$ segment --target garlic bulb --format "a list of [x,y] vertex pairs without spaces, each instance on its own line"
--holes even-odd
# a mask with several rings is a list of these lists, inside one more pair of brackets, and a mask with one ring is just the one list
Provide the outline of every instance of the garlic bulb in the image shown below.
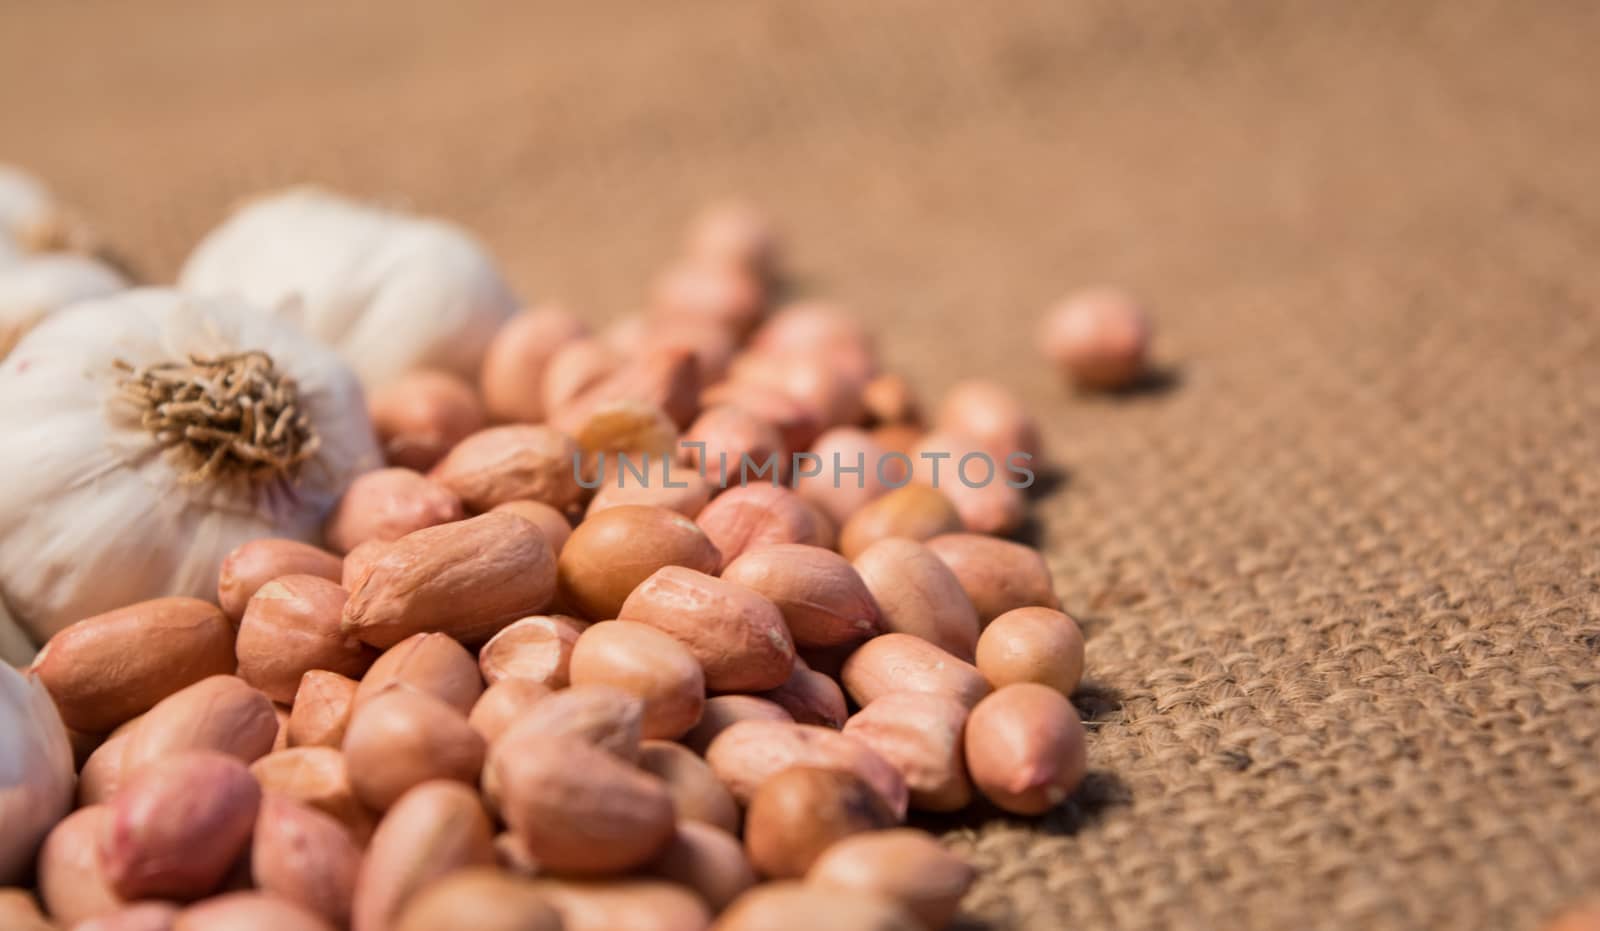
[[244,541],[269,535],[315,542],[324,519],[353,476],[382,464],[359,384],[335,353],[311,339],[289,321],[232,298],[200,298],[167,289],[138,289],[71,307],[46,319],[20,342],[0,368],[0,476],[0,593],[26,631],[40,643],[72,621],[140,600],[172,594],[214,599],[220,562]]
[[38,849],[48,831],[69,812],[75,791],[74,759],[66,730],[50,695],[36,679],[0,663],[0,886],[17,884],[29,871]]
[[339,350],[369,388],[380,386],[411,368],[443,368],[474,381],[492,336],[519,306],[488,253],[462,229],[441,221],[418,218],[357,203],[320,190],[302,187],[251,202],[206,237],[190,256],[179,276],[179,287],[197,294],[238,294],[265,308],[278,308],[287,298],[301,298],[308,332]]
[[10,264],[0,263],[0,360],[5,357],[18,340],[46,316],[64,307],[82,300],[111,294],[126,288],[127,284],[121,275],[102,262],[90,257],[67,253],[24,257]]

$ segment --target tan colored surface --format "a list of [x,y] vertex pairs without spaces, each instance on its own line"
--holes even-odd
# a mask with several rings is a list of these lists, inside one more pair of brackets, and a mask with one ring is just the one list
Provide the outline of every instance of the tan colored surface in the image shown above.
[[[786,222],[805,282],[858,307],[878,328],[887,358],[931,393],[963,374],[991,375],[1027,394],[1047,422],[1049,445],[1071,474],[1041,505],[1041,534],[1069,607],[1088,619],[1092,781],[1075,804],[1040,827],[995,821],[959,836],[985,871],[970,911],[1027,928],[1531,928],[1567,899],[1600,889],[1600,142],[1594,119],[1600,5],[1588,2],[1066,2],[595,3],[563,16],[512,3],[391,4],[356,13],[315,4],[12,2],[0,9],[0,157],[32,166],[94,214],[143,271],[168,278],[190,244],[242,194],[307,179],[456,216],[487,237],[527,295],[564,297],[597,320],[631,309],[692,204],[729,190],[754,192]],[[1035,312],[1066,288],[1105,279],[1132,284],[1156,301],[1162,354],[1180,376],[1173,391],[1113,402],[1072,399],[1030,351]]]

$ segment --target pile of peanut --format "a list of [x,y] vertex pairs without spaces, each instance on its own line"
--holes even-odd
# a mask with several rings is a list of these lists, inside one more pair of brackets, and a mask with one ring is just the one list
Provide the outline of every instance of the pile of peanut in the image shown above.
[[[951,812],[984,802],[1011,814],[1041,815],[1067,799],[1085,775],[1085,731],[1069,699],[1084,669],[1083,636],[1061,607],[1042,555],[1005,537],[1026,517],[1026,492],[998,478],[976,487],[953,477],[958,460],[980,450],[998,464],[1039,453],[1036,427],[1020,403],[998,385],[970,381],[951,391],[927,426],[904,379],[881,372],[870,340],[853,318],[816,303],[769,311],[780,283],[770,231],[758,215],[724,209],[696,224],[682,260],[659,283],[649,314],[594,337],[562,310],[530,310],[501,331],[477,386],[434,372],[411,375],[370,399],[391,466],[357,479],[326,528],[327,550],[288,540],[257,540],[235,550],[221,569],[216,603],[176,597],[143,602],[78,622],[55,636],[33,666],[80,744],[80,807],[48,836],[37,865],[44,919],[21,893],[0,893],[4,927],[140,931],[397,931],[941,929],[954,917],[974,872],[926,832],[903,826],[910,812]],[[737,463],[771,454],[779,474],[739,483]],[[823,464],[796,479],[793,452],[810,450]],[[655,463],[640,477],[618,461],[622,454]],[[947,470],[935,489],[929,461]]]

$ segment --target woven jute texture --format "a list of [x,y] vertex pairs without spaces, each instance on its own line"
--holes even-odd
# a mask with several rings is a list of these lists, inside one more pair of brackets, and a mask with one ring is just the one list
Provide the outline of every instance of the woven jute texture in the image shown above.
[[[1041,416],[1059,473],[1039,497],[1035,535],[1090,637],[1088,685],[1077,701],[1091,728],[1092,776],[1072,804],[1040,823],[980,817],[947,827],[984,871],[964,921],[1029,928],[1530,929],[1569,899],[1600,890],[1600,113],[1595,100],[1600,5],[1592,2],[1131,0],[705,2],[385,4],[11,1],[0,8],[0,158],[28,164],[84,208],[150,280],[169,280],[189,245],[243,195],[304,180],[459,218],[489,242],[527,296],[562,298],[598,322],[634,309],[694,205],[727,192],[750,194],[783,220],[803,286],[855,306],[879,334],[885,357],[930,396],[962,376],[991,376],[1023,394]],[[1123,282],[1151,299],[1166,385],[1110,401],[1073,397],[1037,357],[1031,335],[1040,309],[1071,287]]]

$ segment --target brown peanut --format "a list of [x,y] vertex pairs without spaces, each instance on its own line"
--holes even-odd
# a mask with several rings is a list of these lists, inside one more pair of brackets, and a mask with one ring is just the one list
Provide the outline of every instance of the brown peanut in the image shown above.
[[781,706],[770,700],[751,695],[715,695],[707,699],[700,722],[681,738],[681,742],[695,752],[703,755],[716,737],[734,724],[744,720],[760,720],[793,723],[793,716]]
[[284,796],[268,794],[263,800],[252,843],[249,861],[255,887],[305,908],[337,927],[347,926],[362,853],[341,823],[323,812]]
[[599,339],[584,337],[564,343],[551,357],[545,371],[541,394],[546,420],[555,412],[568,408],[577,397],[616,371],[622,364],[623,358],[617,351]]
[[1135,297],[1117,288],[1099,287],[1071,295],[1049,310],[1041,324],[1039,343],[1045,355],[1064,370],[1080,388],[1091,390],[1116,390],[1134,385],[1144,371],[1151,338],[1151,325],[1144,309]]
[[746,553],[729,563],[721,574],[722,580],[745,586],[771,601],[780,611],[798,647],[828,647],[858,642],[877,634],[880,620],[879,608],[854,567],[840,555],[820,547],[797,544],[774,544]]
[[233,627],[217,607],[197,599],[172,597],[142,602],[76,622],[54,635],[34,661],[32,670],[52,696],[67,728],[102,735],[147,710],[172,693],[212,675],[234,672]]
[[336,673],[319,670],[312,670],[305,673],[296,692],[286,731],[287,747],[304,746],[340,747],[350,719],[358,686],[356,681]]
[[505,502],[494,507],[491,512],[507,512],[524,519],[533,524],[541,530],[554,555],[559,556],[572,532],[571,524],[561,511],[545,503],[531,500],[516,500]]
[[581,634],[571,653],[570,680],[575,687],[589,684],[610,685],[639,697],[643,706],[641,735],[646,738],[678,738],[698,722],[705,702],[705,679],[698,660],[673,637],[651,626],[621,619],[593,624]]
[[964,739],[967,763],[973,782],[987,798],[1005,811],[1025,815],[1041,815],[1065,800],[1082,781],[1087,766],[1084,728],[1074,707],[1059,691],[1036,683],[1026,682],[1004,686],[976,705],[969,716]]
[[342,565],[339,582],[347,591],[353,588],[363,575],[368,571],[378,555],[386,549],[391,541],[369,540],[358,545],[345,555]]
[[[771,385],[751,382],[747,379],[736,383],[725,380],[702,391],[701,402],[706,407],[736,405],[771,425],[777,430],[782,443],[782,454],[808,449],[825,428],[823,412]],[[788,463],[780,463],[780,482],[788,479]],[[737,476],[736,466],[730,460],[730,474]]]
[[70,814],[53,828],[41,849],[37,863],[38,886],[41,900],[54,920],[68,927],[96,916],[114,912],[125,904],[113,889],[99,856],[99,839],[108,829],[113,817],[109,805],[95,804],[81,808]]
[[927,547],[912,540],[887,538],[872,545],[854,560],[854,566],[879,607],[883,631],[915,635],[966,661],[972,660],[979,632],[977,614],[953,572]]
[[45,918],[31,894],[27,890],[12,888],[0,888],[0,927],[4,927],[12,931],[56,931],[55,926]]
[[1000,462],[1015,452],[1021,452],[1037,458],[1040,452],[1039,430],[1036,423],[1020,400],[1007,389],[996,383],[981,379],[968,379],[953,386],[946,394],[939,408],[935,428],[940,431],[971,437]]
[[609,875],[637,868],[657,856],[673,836],[674,806],[664,783],[580,739],[563,735],[540,742],[519,741],[514,745],[499,743],[491,760],[498,786],[499,808],[507,824],[522,839],[530,854],[542,865],[555,872],[583,875]]
[[261,790],[243,763],[233,757],[210,751],[193,751],[173,755],[153,762],[131,777],[111,800],[109,821],[98,845],[101,865],[110,888],[123,900],[146,898],[196,899],[215,889],[248,845],[261,803]]
[[641,769],[663,780],[673,800],[680,827],[687,821],[704,822],[731,834],[738,834],[741,817],[739,806],[703,759],[680,744],[662,740],[646,740],[641,743],[638,765]]
[[706,823],[680,820],[672,841],[648,868],[651,873],[694,890],[715,911],[720,911],[756,883],[757,877],[736,835]]
[[550,694],[551,690],[548,686],[530,679],[509,678],[491,685],[474,705],[468,719],[470,725],[488,743],[493,743],[508,729],[513,722],[539,700]]
[[1084,670],[1084,640],[1077,623],[1065,613],[1045,607],[1024,607],[1009,611],[995,618],[980,637],[977,652],[978,669],[996,689],[1018,682],[1034,682],[1048,686],[1069,697],[1076,688]]
[[871,894],[898,902],[920,920],[927,931],[941,931],[950,923],[977,874],[972,867],[923,831],[902,828],[856,835],[839,842],[822,854],[807,873],[806,882],[812,886]]
[[477,663],[469,652],[455,639],[443,633],[419,633],[409,637],[384,652],[372,665],[360,682],[355,695],[353,707],[358,708],[377,695],[394,686],[431,695],[467,714],[483,692],[484,686]]
[[657,319],[674,323],[681,321],[711,324],[738,335],[749,332],[759,320],[765,308],[765,290],[758,274],[747,265],[702,256],[698,253],[691,253],[664,273],[654,282],[651,313]]
[[413,787],[427,781],[449,779],[476,786],[484,763],[486,744],[460,711],[432,696],[397,688],[380,694],[355,711],[341,749],[346,759],[351,786],[360,801],[373,810],[385,811]]
[[904,779],[890,763],[855,738],[818,726],[747,719],[731,726],[716,738],[706,752],[706,761],[738,801],[748,803],[766,780],[785,769],[795,766],[840,770],[858,775],[879,793],[897,817],[904,817],[909,797]]
[[352,481],[325,526],[324,534],[330,546],[338,553],[347,554],[362,543],[372,540],[390,542],[417,530],[462,519],[464,510],[461,500],[454,492],[408,468],[388,468],[365,473]]
[[770,601],[750,589],[680,566],[668,566],[654,573],[629,595],[618,614],[619,619],[641,622],[665,632],[684,645],[703,668],[707,688],[718,691],[756,691],[780,686],[789,678],[795,658],[794,646],[780,612]]
[[631,762],[638,759],[644,705],[637,696],[608,685],[588,684],[555,692],[537,701],[515,720],[496,744],[497,752],[500,745],[524,742],[535,743],[557,737],[575,737]]
[[[841,526],[856,512],[894,488],[907,483],[911,467],[905,456],[885,450],[866,432],[856,427],[837,427],[822,434],[810,450],[821,461],[795,466],[795,489],[802,497],[819,507],[835,526]],[[810,471],[813,465],[820,471]]]
[[651,455],[648,459],[630,457],[625,461],[615,461],[608,456],[605,464],[613,469],[600,481],[600,485],[586,512],[589,517],[607,509],[625,505],[650,506],[670,510],[692,519],[704,508],[711,498],[711,487],[695,468],[674,461],[669,458]]
[[612,475],[619,464],[619,454],[627,454],[637,465],[646,455],[652,459],[673,457],[678,440],[678,428],[663,410],[654,404],[630,398],[601,400],[584,411],[584,420],[573,424],[571,432],[583,454],[587,475]]
[[406,906],[395,931],[456,931],[461,928],[476,931],[563,931],[560,915],[535,886],[523,879],[487,867],[474,867],[454,872],[421,890]]
[[919,407],[911,387],[903,376],[893,373],[884,373],[876,376],[866,383],[862,392],[862,402],[870,421],[875,424],[894,424],[917,423],[920,419]]
[[355,678],[361,677],[377,657],[377,651],[341,630],[341,615],[349,595],[339,584],[311,575],[286,575],[273,580],[260,587],[250,601],[241,622],[235,648],[238,659],[238,675],[278,703],[293,701],[301,679],[310,670],[324,670]]
[[836,729],[843,725],[848,714],[845,698],[838,684],[828,676],[813,671],[797,658],[790,679],[777,688],[763,692],[761,696],[783,707],[797,723],[818,725]]
[[572,651],[587,624],[574,618],[558,615],[527,617],[504,628],[480,650],[478,663],[483,679],[491,685],[510,679],[522,679],[538,683],[550,689],[561,689],[570,684],[570,666]]
[[739,201],[725,201],[712,204],[697,214],[685,234],[684,254],[700,261],[731,264],[767,280],[775,276],[780,255],[780,243],[772,220],[755,206]]
[[990,692],[990,685],[976,667],[953,656],[925,640],[906,634],[887,634],[862,644],[845,662],[841,672],[841,682],[858,705],[866,707],[882,696],[899,691],[942,694],[956,698],[969,708]]
[[661,409],[679,429],[688,426],[698,411],[698,397],[701,385],[695,353],[675,346],[655,346],[647,349],[624,366],[617,368],[585,387],[567,403],[551,410],[550,423],[573,434],[589,420],[595,411],[622,401],[638,402]]
[[726,566],[745,553],[766,545],[785,543],[823,546],[831,530],[808,504],[788,488],[759,483],[753,480],[751,484],[733,488],[714,498],[697,516],[696,521],[721,555],[721,565]]
[[581,500],[584,492],[578,483],[578,446],[571,437],[549,426],[517,424],[486,428],[467,437],[448,452],[428,474],[429,478],[458,495],[468,510],[482,513],[511,500],[536,500],[564,511]]
[[336,582],[341,581],[343,565],[338,556],[308,544],[293,540],[268,538],[251,541],[236,548],[225,558],[220,568],[218,588],[219,604],[226,615],[236,623],[242,618],[249,601],[261,586],[280,576],[295,574],[313,575]]
[[946,496],[960,515],[965,529],[975,533],[1002,535],[1016,531],[1026,516],[1026,500],[1021,488],[1008,483],[1027,480],[1014,470],[1028,467],[1028,461],[1014,455],[996,456],[971,437],[961,434],[936,431],[922,437],[911,453],[913,481],[936,488]]
[[925,931],[918,920],[899,903],[878,895],[793,881],[762,884],[751,889],[720,916],[711,931],[813,931],[820,928],[850,929],[854,931]]
[[595,620],[615,619],[629,595],[658,569],[669,566],[680,566],[703,572],[715,572],[721,566],[721,555],[695,523],[677,513],[663,508],[626,505],[603,510],[576,527],[559,560],[560,589],[564,598],[587,618]]
[[329,815],[343,825],[357,845],[365,846],[374,828],[374,815],[354,797],[344,756],[336,749],[328,747],[300,747],[277,752],[257,760],[250,769],[265,793],[280,795],[307,805]]
[[491,823],[474,790],[453,781],[427,782],[408,791],[385,815],[374,834],[358,874],[352,906],[352,931],[388,931],[394,927],[410,901],[424,888],[453,871],[467,867],[492,865],[495,858]]
[[751,347],[735,359],[729,368],[728,379],[736,384],[762,386],[782,393],[813,411],[824,428],[857,424],[865,414],[860,400],[861,377],[840,359],[809,352],[771,352]]
[[544,394],[544,378],[552,358],[563,345],[586,335],[587,327],[569,311],[558,307],[541,307],[527,310],[504,323],[492,339],[483,360],[479,384],[485,408],[492,419],[501,422],[537,423],[545,419]]
[[884,538],[901,538],[924,542],[939,535],[961,531],[963,527],[959,512],[942,491],[922,484],[909,484],[887,492],[856,511],[842,527],[839,539],[840,551],[846,558],[854,559],[874,543]]
[[764,876],[775,878],[802,877],[822,852],[847,836],[891,827],[900,820],[874,788],[851,772],[795,765],[772,776],[761,784],[750,802],[745,829],[745,847],[753,867]]
[[352,591],[343,611],[342,630],[378,648],[389,648],[415,633],[438,631],[470,644],[481,643],[517,618],[543,611],[555,592],[555,559],[540,530],[513,514],[491,513],[466,520],[417,531],[391,544],[374,561]]
[[441,457],[484,424],[487,417],[471,386],[451,373],[433,370],[417,370],[404,374],[373,392],[369,399],[369,411],[387,460],[392,465],[423,471],[433,466]]
[[922,811],[949,812],[963,808],[972,800],[972,788],[964,760],[963,734],[969,711],[967,704],[948,695],[893,691],[878,698],[850,718],[842,731],[874,750],[901,773],[909,790],[911,807]]
[[[74,925],[71,931],[171,931],[180,913],[180,909],[175,905],[165,902],[147,901],[127,905],[117,910]],[[54,929],[54,925],[40,924],[39,929]],[[4,924],[8,931],[14,931],[14,925]],[[24,926],[22,931],[27,931],[28,926]]]
[[774,424],[734,403],[716,405],[702,412],[684,435],[681,445],[687,461],[698,469],[712,487],[740,486],[740,468],[747,463],[753,468],[771,460],[776,462],[776,477],[781,482],[788,478],[789,457],[781,436]]
[[334,931],[334,927],[303,908],[273,895],[248,891],[238,891],[203,901],[183,910],[172,927],[172,931]]
[[675,883],[650,879],[621,879],[597,881],[579,881],[542,879],[535,882],[536,888],[560,911],[565,931],[705,931],[711,920],[707,907],[697,895]]
[[998,616],[1018,608],[1033,606],[1054,609],[1059,607],[1051,574],[1042,554],[1028,546],[982,534],[952,533],[931,538],[926,544],[953,572],[978,613],[980,625],[986,625]]

